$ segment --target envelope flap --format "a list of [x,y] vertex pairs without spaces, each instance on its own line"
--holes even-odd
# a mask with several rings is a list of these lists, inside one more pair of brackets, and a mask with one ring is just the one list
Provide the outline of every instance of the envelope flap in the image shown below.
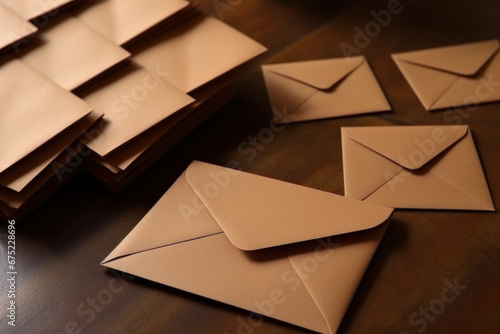
[[475,75],[485,64],[500,48],[500,44],[498,40],[489,40],[480,42],[449,46],[410,52],[400,53],[394,55],[397,59],[457,74],[462,75]]
[[103,263],[125,256],[175,244],[223,232],[210,214],[201,204],[198,204],[198,198],[186,181],[184,171],[164,195],[158,201],[136,226],[108,256],[103,261]]
[[342,128],[343,133],[355,141],[359,143],[404,167],[412,170],[420,168],[448,148],[457,142],[467,134],[468,126],[445,126],[388,126],[366,127],[350,127]]
[[301,82],[319,89],[328,89],[345,77],[355,69],[361,65],[365,60],[363,56],[356,56],[358,57],[353,57],[329,59],[325,59],[308,61],[294,62],[278,64],[264,65],[263,69]]
[[238,248],[245,250],[255,250],[324,237],[343,234],[372,228],[386,221],[392,213],[392,209],[386,207],[365,203],[338,195],[256,175],[196,161],[187,168],[186,177],[188,182],[230,240]]

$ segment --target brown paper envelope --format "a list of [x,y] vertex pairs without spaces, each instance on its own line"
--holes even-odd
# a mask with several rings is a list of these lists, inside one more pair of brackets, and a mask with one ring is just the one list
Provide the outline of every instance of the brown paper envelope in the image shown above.
[[0,187],[6,187],[14,191],[20,192],[25,187],[38,175],[59,155],[72,143],[101,118],[103,114],[97,114],[97,112],[92,112],[80,120],[44,145],[33,152],[17,163],[1,173],[0,174]]
[[16,42],[35,33],[38,29],[34,25],[27,21],[21,16],[7,6],[0,2],[0,50],[7,46]]
[[155,26],[174,14],[189,6],[189,2],[182,0],[172,0],[168,1],[160,0],[94,0],[86,2],[82,9],[78,8],[78,12],[74,12],[75,17],[86,24],[90,27],[117,44],[122,45]]
[[195,100],[179,90],[158,74],[154,74],[132,63],[118,70],[108,75],[88,90],[80,94],[86,102],[95,108],[95,110],[105,114],[102,134],[96,140],[89,143],[89,147],[103,157],[130,140],[188,105]]
[[[62,152],[25,187],[19,192],[14,191],[4,187],[0,187],[0,210],[4,211],[7,215],[22,215],[25,211],[29,211],[34,206],[38,205],[50,195],[50,193],[56,190],[77,173],[78,168],[82,166],[83,159],[78,155],[85,146],[87,138],[80,137]],[[8,207],[11,209],[2,210]]]
[[488,41],[443,47],[410,52],[398,53],[391,55],[394,61],[426,109],[433,110],[500,100],[500,45],[498,40],[488,40]]
[[131,164],[136,163],[143,159],[147,151],[155,151],[160,147],[169,146],[168,142],[173,141],[180,135],[188,130],[194,122],[200,124],[216,110],[229,101],[235,95],[230,87],[233,75],[219,78],[216,82],[212,82],[210,86],[196,91],[192,96],[196,101],[183,110],[150,129],[113,152],[107,155],[103,164],[116,173],[126,170]]
[[346,196],[395,208],[436,209],[477,210],[491,211],[495,210],[477,152],[468,126],[392,126],[370,127],[342,127],[343,164],[345,192]]
[[363,56],[353,57],[315,60],[278,64],[263,65],[262,69],[266,86],[276,122],[280,123],[301,121],[360,114],[374,112],[387,111],[391,108],[369,65]]
[[132,59],[146,68],[155,69],[161,69],[168,81],[185,92],[189,92],[203,85],[266,51],[266,48],[253,40],[224,23],[214,18],[199,15],[159,36],[148,41],[138,46],[131,47]]
[[[290,323],[322,333],[334,333],[337,328],[382,237],[392,212],[389,208],[372,205],[322,191],[195,161],[186,170],[144,218],[102,263],[106,266]],[[281,295],[279,303],[273,303],[268,299],[277,294]],[[335,237],[318,241],[313,239],[334,235]]]
[[76,19],[66,15],[61,15],[41,30],[36,40],[32,40],[30,44],[24,48],[19,56],[25,63],[68,90],[73,90],[100,74],[125,60],[130,56],[129,52],[115,44]]
[[0,151],[2,155],[0,162],[0,172],[2,172],[57,135],[92,111],[92,107],[77,97],[31,69],[18,59],[5,61],[0,67],[0,99],[2,103],[2,113],[0,113]]
[[50,17],[44,19],[44,21],[40,22],[46,22],[45,20],[52,17],[59,13],[59,8],[68,4],[76,0],[9,0],[0,0],[4,4],[10,7],[25,19],[28,20],[34,19],[43,15],[46,14]]

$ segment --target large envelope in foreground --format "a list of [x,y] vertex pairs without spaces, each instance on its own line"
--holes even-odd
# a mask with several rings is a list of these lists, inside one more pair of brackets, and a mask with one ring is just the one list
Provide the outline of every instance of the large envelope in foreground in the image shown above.
[[109,267],[290,323],[322,333],[335,332],[385,231],[392,209],[305,187],[195,161],[186,170],[144,218],[101,264]]
[[500,101],[500,45],[497,39],[480,42],[393,54],[392,58],[424,106],[428,110],[434,110],[494,101]]
[[342,138],[345,196],[396,208],[477,210],[491,211],[495,210],[477,152],[468,126],[390,126],[368,127],[342,127]]
[[275,120],[280,123],[302,121],[359,114],[375,112],[387,111],[391,108],[368,63],[362,55],[357,57],[337,58],[277,64],[263,65],[262,69]]

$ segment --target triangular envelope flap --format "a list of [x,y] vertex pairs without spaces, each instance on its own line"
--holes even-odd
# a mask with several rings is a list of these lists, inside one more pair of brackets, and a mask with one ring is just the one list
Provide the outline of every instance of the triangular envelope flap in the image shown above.
[[462,75],[475,75],[481,68],[499,49],[500,45],[498,40],[489,40],[480,42],[443,47],[403,53],[393,54],[397,59],[429,67]]
[[366,127],[349,127],[343,128],[343,132],[352,139],[357,142],[393,161],[398,164],[408,169],[414,170],[420,168],[466,135],[468,130],[467,126],[437,126],[388,126]]
[[107,257],[103,260],[103,264],[116,258],[157,248],[222,232],[219,226],[214,220],[210,214],[199,201],[197,196],[187,182],[185,176],[184,172],[139,223]]
[[362,64],[365,60],[363,56],[358,56],[356,57],[352,57],[316,60],[308,61],[295,62],[279,64],[263,65],[264,69],[301,82],[319,89],[328,89],[338,82]]
[[363,202],[326,192],[310,188],[205,163],[195,161],[187,168],[186,175],[188,181],[227,236],[236,247],[245,250],[255,250],[369,229],[381,224],[391,216],[392,209],[383,206],[367,205]]

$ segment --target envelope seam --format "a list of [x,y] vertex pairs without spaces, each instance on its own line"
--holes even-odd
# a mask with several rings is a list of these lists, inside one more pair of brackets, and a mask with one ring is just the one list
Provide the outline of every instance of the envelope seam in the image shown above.
[[348,138],[358,144],[366,148],[400,167],[406,169],[410,172],[412,172],[424,167],[426,164],[430,163],[455,145],[460,141],[467,135],[467,130],[464,134],[457,138],[451,143],[436,154],[424,162],[422,165],[409,167],[405,166],[400,162],[398,162],[388,157],[384,154],[372,148],[357,140],[347,133]]
[[431,171],[428,172],[435,176],[441,180],[459,191],[465,195],[476,201],[481,204],[486,208],[489,208],[487,204],[475,197],[458,187],[448,181],[435,173]]
[[356,66],[332,84],[327,88],[321,88],[314,85],[308,83],[302,80],[295,78],[292,76],[284,74],[281,73],[271,69],[267,69],[268,71],[273,73],[273,74],[281,76],[301,83],[302,84],[306,85],[312,88],[322,90],[322,91],[331,89],[335,86],[339,84],[363,64],[363,60],[362,62]]
[[100,264],[106,265],[104,264],[126,257],[146,252],[176,245],[188,242],[195,240],[201,239],[224,233],[223,231],[219,232],[218,232],[205,235],[201,236],[176,242],[165,245],[158,246],[126,254],[117,256],[104,262],[104,261]]
[[422,67],[429,69],[438,71],[453,75],[459,76],[464,76],[469,77],[474,76],[479,72],[480,72],[483,67],[491,60],[496,53],[497,52],[495,52],[486,60],[474,74],[467,74],[459,73],[448,70],[443,69],[436,66],[432,66],[420,63],[415,61],[399,58],[399,60],[414,65]]
[[455,86],[458,81],[459,81],[460,77],[461,76],[457,76],[453,82],[452,82],[448,88],[443,91],[441,95],[436,98],[430,105],[429,110],[431,110],[435,105],[445,94],[451,90],[453,86]]
[[315,91],[314,93],[303,101],[294,108],[294,111],[301,107],[302,106],[307,102],[313,98],[315,96],[321,92],[319,91]]
[[349,134],[348,137],[350,139],[356,143],[364,147],[378,155],[389,161],[393,163],[404,170],[407,168],[403,166],[399,163],[389,158],[368,146],[360,142],[354,138],[352,138]]
[[443,97],[446,92],[448,92],[460,77],[457,74],[449,72],[445,72],[451,75],[455,75],[456,77],[455,79],[445,91],[433,101],[429,103],[429,107],[427,108],[423,96],[419,92],[418,87],[416,87],[410,76],[404,71],[404,67],[399,63],[405,63],[430,69],[434,70],[439,71],[439,69],[434,68],[417,63],[407,60],[396,57],[394,57],[397,66],[401,72],[412,89],[416,94],[426,108],[427,110],[432,110],[433,106],[437,103],[437,101]]
[[324,320],[326,325],[330,332],[331,333],[333,333],[329,323],[323,311],[318,304],[317,300],[314,297],[311,292],[309,288],[305,283],[303,278],[300,276],[299,272],[293,262],[294,261],[291,261],[290,257],[287,257],[293,268],[298,277],[300,278],[301,282],[309,294],[314,303],[321,314]]
[[[384,186],[392,180],[397,176],[406,171],[403,167],[402,170],[395,174],[390,178],[385,181],[387,182],[385,182],[375,189],[370,193],[361,200],[365,200],[367,199]],[[407,171],[410,173],[411,173],[411,171]]]

